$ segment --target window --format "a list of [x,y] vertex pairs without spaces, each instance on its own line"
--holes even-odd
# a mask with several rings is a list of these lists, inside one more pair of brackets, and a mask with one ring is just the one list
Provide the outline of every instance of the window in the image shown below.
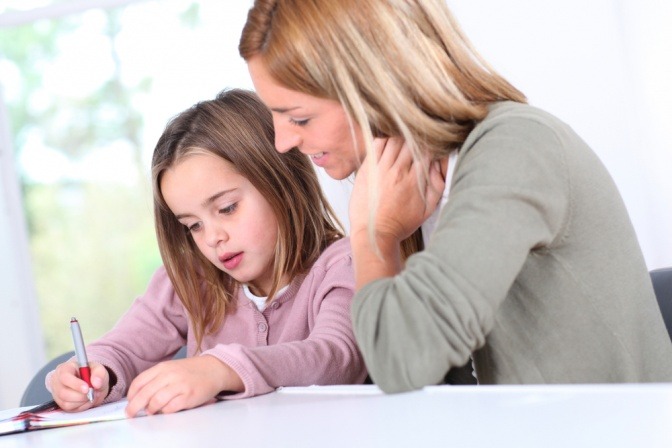
[[[178,0],[147,1],[31,2],[11,0],[0,13],[0,83],[9,115],[16,167],[19,172],[30,237],[30,249],[47,354],[49,358],[73,348],[68,323],[73,315],[81,320],[86,340],[90,342],[109,330],[135,297],[143,292],[153,271],[161,264],[154,234],[149,166],[153,148],[168,119],[199,100],[211,98],[224,87],[252,88],[244,62],[237,54],[238,38],[251,2],[192,1]],[[21,19],[22,24],[9,23],[8,17]],[[23,13],[10,8],[24,8]]]

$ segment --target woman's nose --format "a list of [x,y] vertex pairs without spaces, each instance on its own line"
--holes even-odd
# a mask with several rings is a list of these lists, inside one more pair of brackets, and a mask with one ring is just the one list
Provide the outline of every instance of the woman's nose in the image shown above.
[[274,120],[275,138],[275,146],[277,151],[281,153],[285,153],[295,147],[299,147],[302,142],[300,134],[294,129],[292,129],[290,124],[284,124],[278,123],[278,120]]

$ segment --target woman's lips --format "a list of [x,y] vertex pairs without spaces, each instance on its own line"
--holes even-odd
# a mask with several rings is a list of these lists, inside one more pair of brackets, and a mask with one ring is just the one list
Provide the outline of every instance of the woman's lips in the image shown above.
[[310,155],[310,159],[312,160],[314,164],[320,167],[324,167],[324,166],[327,161],[327,153],[321,152],[316,154]]

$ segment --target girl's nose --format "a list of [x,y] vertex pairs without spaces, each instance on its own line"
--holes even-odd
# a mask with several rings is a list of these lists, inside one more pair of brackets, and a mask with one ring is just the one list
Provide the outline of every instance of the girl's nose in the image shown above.
[[220,226],[211,226],[210,229],[206,230],[206,234],[205,241],[208,246],[214,248],[218,246],[220,242],[224,242],[228,241],[229,237],[228,233],[223,226],[219,225]]
[[279,123],[280,120],[274,119],[275,139],[275,146],[277,151],[281,153],[285,153],[295,147],[299,147],[302,142],[302,139],[299,133],[288,123]]

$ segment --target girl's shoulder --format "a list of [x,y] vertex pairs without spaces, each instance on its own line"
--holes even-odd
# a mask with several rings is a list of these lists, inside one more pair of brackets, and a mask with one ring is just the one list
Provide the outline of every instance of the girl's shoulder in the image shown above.
[[320,272],[325,273],[328,271],[340,270],[351,271],[353,270],[352,263],[352,252],[350,248],[350,238],[344,237],[328,245],[319,257],[310,268],[309,275],[316,275]]
[[329,291],[333,291],[335,287],[348,289],[354,292],[354,269],[352,261],[349,237],[344,237],[334,242],[327,247],[304,275],[298,276],[293,282],[292,286],[285,293],[285,297],[277,300],[286,300],[290,297],[302,297],[320,301]]
[[352,265],[351,247],[349,237],[344,237],[329,245],[322,253],[313,265],[313,269],[318,268],[328,270],[337,265]]
[[164,265],[160,265],[154,272],[151,277],[147,287],[146,294],[153,295],[174,295],[174,288],[167,271]]

